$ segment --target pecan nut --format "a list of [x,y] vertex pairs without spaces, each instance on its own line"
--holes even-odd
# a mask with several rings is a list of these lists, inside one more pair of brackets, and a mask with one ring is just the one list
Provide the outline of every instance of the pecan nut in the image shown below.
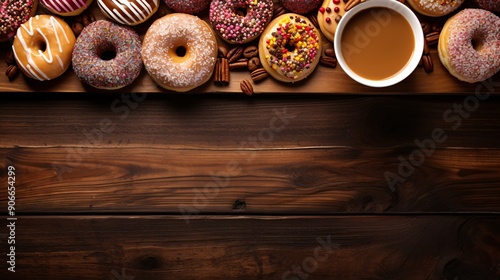
[[216,63],[214,77],[214,83],[217,85],[228,85],[230,81],[230,70],[228,60],[225,58],[218,58]]
[[251,82],[245,79],[246,80],[241,81],[240,86],[241,91],[245,94],[249,96],[253,95],[254,91]]
[[275,4],[275,7],[273,11],[273,15],[272,17],[273,19],[278,17],[286,13],[286,9],[280,4]]
[[309,13],[308,18],[315,28],[316,27],[318,29],[320,28],[316,13],[312,13],[314,14],[310,14]]
[[259,50],[257,46],[249,46],[244,49],[243,54],[244,57],[249,59],[253,57],[257,57],[259,53]]
[[322,56],[320,59],[320,62],[321,64],[330,68],[335,68],[337,65],[337,59],[335,58],[326,56]]
[[248,66],[249,71],[251,72],[259,68],[260,68],[261,64],[260,59],[257,57],[253,57],[253,58],[249,60],[247,64]]
[[228,50],[225,46],[221,45],[219,45],[218,48],[218,57],[221,58],[227,58]]
[[74,22],[71,24],[71,28],[76,38],[77,37],[81,34],[81,33],[84,28],[83,24],[78,22]]
[[431,24],[427,22],[421,22],[421,26],[424,34],[425,35],[429,34],[431,31],[432,33]]
[[428,45],[431,46],[437,44],[439,40],[440,33],[438,31],[434,31],[426,35],[425,36],[425,40],[426,40]]
[[8,66],[13,65],[15,65],[15,57],[12,49],[10,47],[7,51],[5,58],[5,61]]
[[18,67],[15,65],[11,65],[7,67],[5,74],[8,77],[9,81],[12,81],[17,75],[19,71],[18,72]]
[[331,57],[334,58],[336,57],[335,52],[333,47],[329,47],[325,49],[324,52],[325,56]]
[[423,64],[425,72],[429,73],[433,72],[434,68],[433,62],[431,56],[429,55],[425,55],[422,57],[423,63]]
[[231,70],[242,69],[247,68],[248,62],[246,60],[242,61],[238,60],[238,61],[229,64],[230,71]]
[[251,72],[251,77],[254,82],[258,82],[263,80],[267,78],[269,75],[267,71],[263,68],[259,68]]
[[427,40],[424,40],[424,47],[423,54],[426,55],[430,54],[430,50],[428,45]]
[[237,46],[228,51],[226,58],[228,59],[229,63],[231,63],[237,61],[243,54],[243,47],[239,46]]

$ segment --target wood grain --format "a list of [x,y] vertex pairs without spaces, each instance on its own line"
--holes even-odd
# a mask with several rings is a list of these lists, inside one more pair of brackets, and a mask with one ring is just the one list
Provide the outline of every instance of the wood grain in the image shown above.
[[[413,149],[345,149],[219,150],[191,149],[121,148],[20,148],[0,150],[0,157],[7,160],[0,163],[0,170],[6,170],[8,164],[13,165],[17,171],[16,205],[18,213],[111,213],[184,213],[188,216],[201,213],[239,214],[243,213],[292,214],[371,213],[500,212],[500,150],[466,149],[437,149],[430,156],[424,157],[421,165],[409,163]],[[389,173],[400,176],[402,181],[391,185],[386,178]],[[8,204],[5,196],[0,199],[0,204]]]
[[[500,148],[498,133],[500,129],[500,100],[497,95],[480,102],[478,108],[472,112],[464,109],[467,119],[454,112],[456,106],[463,106],[466,97],[460,96],[391,96],[378,97],[360,96],[263,96],[252,98],[243,95],[235,96],[186,96],[174,95],[162,96],[150,94],[146,96],[137,95],[137,102],[131,95],[113,94],[53,94],[43,93],[0,94],[0,147],[75,147],[89,145],[96,147],[147,147],[188,149],[195,148],[218,149],[238,149],[256,139],[245,147],[266,149],[279,148],[314,148],[345,147],[357,149],[368,148],[402,148],[415,146],[415,140],[429,139],[434,128],[442,128],[449,137],[445,142],[436,144],[441,148]],[[271,127],[271,122],[279,115],[291,116],[285,126],[271,135],[264,135]],[[88,138],[100,136],[85,136],[94,131],[102,131],[101,123],[110,121],[112,126],[102,134],[102,140],[90,143]],[[443,115],[447,112],[452,112],[446,120]],[[276,125],[280,127],[284,124],[278,121]],[[259,141],[259,135],[266,141]]]
[[[394,279],[439,279],[496,280],[500,275],[500,221],[497,216],[457,216],[327,217],[258,217],[203,217],[192,219],[188,225],[181,217],[171,216],[111,216],[89,217],[84,216],[66,217],[54,216],[42,217],[20,217],[16,224],[16,273],[10,273],[5,269],[0,270],[1,279],[124,279],[148,280],[161,279],[318,279],[375,279],[383,280]],[[5,253],[0,259],[5,260]]]
[[[255,93],[276,94],[284,93],[295,94],[307,94],[311,93],[324,94],[357,94],[361,93],[368,94],[410,94],[414,93],[425,94],[434,94],[451,93],[460,94],[473,93],[480,87],[480,83],[472,84],[462,82],[449,74],[439,61],[437,51],[432,48],[432,56],[435,67],[434,72],[430,74],[426,73],[423,68],[418,68],[404,81],[396,85],[385,88],[372,88],[359,84],[353,80],[338,66],[334,70],[320,65],[312,75],[304,81],[294,84],[282,83],[270,78],[253,86]],[[57,92],[107,92],[95,89],[81,83],[70,68],[65,74],[55,80],[44,82],[39,82],[20,75],[15,81],[9,82],[5,75],[0,75],[0,91],[30,92],[34,91]],[[246,71],[232,71],[231,76],[231,83],[225,87],[216,86],[211,81],[200,87],[191,91],[191,93],[237,93],[241,92],[239,87],[241,80],[250,79],[250,73]],[[120,92],[143,92],[172,93],[156,85],[144,69],[132,85],[120,90]],[[139,26],[133,28],[143,37],[151,23],[157,18],[156,14],[149,20]],[[97,19],[105,19],[96,3],[92,3],[91,8]],[[9,43],[0,43],[0,57],[4,57],[5,50],[9,47]],[[4,61],[0,61],[0,73],[5,73],[7,66]],[[500,81],[500,72],[491,79],[495,81]],[[199,15],[204,19],[208,18],[206,13]],[[47,13],[40,8],[39,13]],[[495,93],[500,92],[497,87]]]

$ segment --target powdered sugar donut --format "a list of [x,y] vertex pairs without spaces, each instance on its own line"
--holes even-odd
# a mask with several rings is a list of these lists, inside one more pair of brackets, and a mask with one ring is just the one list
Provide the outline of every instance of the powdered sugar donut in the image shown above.
[[16,30],[31,17],[35,15],[37,8],[38,0],[6,0],[1,2],[0,7],[0,42],[5,41],[9,39],[14,37]]
[[498,0],[475,0],[476,4],[477,3],[480,8],[488,10],[494,12],[500,12],[500,1]]
[[481,9],[464,9],[449,19],[445,24],[439,38],[438,51],[440,59],[443,64],[449,71],[454,76],[463,81],[471,83],[483,81],[492,76],[500,70],[500,18],[491,12]]
[[280,0],[281,4],[288,10],[294,13],[300,14],[302,15],[310,12],[318,8],[322,2],[322,0]]
[[231,44],[241,44],[249,42],[257,38],[263,31],[272,18],[273,12],[273,0],[212,0],[210,7],[210,22],[213,28],[215,29],[222,39]]
[[438,17],[450,14],[451,13],[456,10],[463,4],[464,0],[407,0],[408,4],[419,13],[423,15],[434,17]]
[[40,2],[44,8],[53,13],[62,16],[73,16],[78,15],[84,11],[91,4],[92,0],[40,0]]
[[159,6],[159,0],[97,0],[99,6],[103,14],[107,17],[119,23],[132,26],[142,23],[151,17],[157,10]]
[[173,10],[180,13],[195,14],[205,9],[209,6],[210,2],[210,0],[164,0],[168,7]]
[[193,89],[205,83],[211,78],[216,62],[218,47],[214,32],[206,22],[195,16],[183,13],[173,13],[158,19],[149,27],[144,37],[142,51],[141,55],[146,69],[151,78],[160,86],[166,89],[181,92],[185,92]]

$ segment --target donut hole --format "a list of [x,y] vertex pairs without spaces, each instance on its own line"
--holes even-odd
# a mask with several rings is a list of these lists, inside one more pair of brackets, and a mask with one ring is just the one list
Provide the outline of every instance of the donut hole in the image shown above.
[[182,46],[180,46],[175,49],[176,56],[177,55],[179,57],[185,57],[187,53],[187,51],[186,47]]
[[235,12],[237,15],[242,17],[246,17],[246,16],[248,12],[247,8],[245,7],[238,7]]
[[480,51],[482,49],[483,45],[481,38],[472,38],[471,43],[473,47],[476,51]]
[[106,43],[102,43],[98,48],[98,52],[97,55],[98,55],[100,59],[107,61],[111,60],[115,58],[117,54],[117,51],[115,46],[109,43],[105,42]]
[[45,52],[47,48],[47,45],[45,41],[39,40],[41,41],[36,42],[35,46],[36,48],[37,49],[42,52]]
[[294,52],[296,49],[296,45],[292,42],[291,41],[287,41],[285,45],[284,44],[284,48],[288,50],[290,52]]

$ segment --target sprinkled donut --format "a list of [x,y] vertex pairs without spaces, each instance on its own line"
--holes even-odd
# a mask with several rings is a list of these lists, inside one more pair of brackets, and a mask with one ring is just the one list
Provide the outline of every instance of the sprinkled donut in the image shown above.
[[17,29],[31,17],[35,15],[37,8],[38,0],[6,0],[1,2],[0,7],[0,42],[5,41],[11,38],[15,35]]
[[38,80],[43,81],[55,79],[61,75],[69,68],[71,60],[71,53],[75,44],[75,36],[68,24],[61,19],[54,16],[46,15],[36,15],[38,16],[32,17],[18,28],[12,47],[15,59],[17,64],[21,70],[27,77]]
[[44,8],[51,12],[60,16],[73,16],[81,14],[84,10],[88,8],[92,1],[93,0],[40,0],[40,2]]
[[133,26],[142,23],[151,17],[158,9],[160,0],[96,0],[103,14],[107,17],[121,24]]
[[305,14],[310,12],[318,8],[323,0],[280,0],[281,4],[288,10],[294,13],[301,14]]
[[438,17],[450,14],[451,13],[456,10],[463,4],[464,0],[407,0],[408,4],[415,10],[419,13],[423,15],[434,17]]
[[440,35],[438,47],[439,56],[441,61],[451,74],[460,80],[472,83],[486,80],[500,70],[500,18],[491,12],[481,9],[464,9],[447,20]]
[[325,0],[321,6],[318,10],[317,18],[321,30],[327,39],[333,42],[337,27],[342,17],[345,13],[346,1],[340,0]]
[[209,6],[210,2],[210,0],[164,0],[168,7],[173,10],[180,13],[195,14],[196,14],[205,9]]
[[160,86],[166,89],[181,92],[185,92],[193,89],[205,83],[211,78],[215,65],[218,47],[214,32],[206,22],[195,16],[183,13],[173,13],[156,20],[149,28],[144,36],[142,52],[142,57],[146,70],[154,81]]
[[217,32],[222,39],[231,44],[241,44],[249,42],[257,38],[263,31],[272,18],[273,12],[273,0],[212,0],[210,7],[210,22],[212,26]]
[[320,57],[322,45],[321,34],[307,18],[293,13],[289,13],[278,17],[271,22],[262,35],[259,44],[259,54],[262,64],[268,73],[272,75],[277,80],[285,82],[296,82],[304,79],[312,73],[318,64]]
[[85,27],[78,38],[72,56],[73,70],[80,80],[87,84],[96,88],[110,90],[118,89],[131,84],[139,75],[143,65],[140,56],[141,46],[141,42],[137,33],[130,28],[119,25],[106,20],[98,20]]
[[480,8],[488,10],[494,12],[500,12],[500,1],[498,0],[475,0],[476,4],[477,3]]

